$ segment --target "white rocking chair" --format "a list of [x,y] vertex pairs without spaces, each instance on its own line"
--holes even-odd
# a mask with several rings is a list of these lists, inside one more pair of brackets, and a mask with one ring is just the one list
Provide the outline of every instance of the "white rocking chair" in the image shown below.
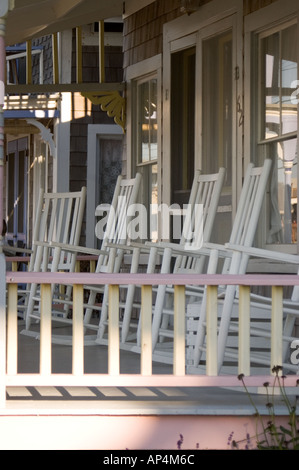
[[[249,164],[245,177],[236,215],[228,245],[237,240],[240,246],[252,246],[264,197],[271,166],[271,161],[267,159],[262,167],[256,168],[253,164]],[[198,365],[204,351],[206,310],[206,293],[204,288],[190,286],[186,286],[187,314],[187,342],[188,346],[187,355],[188,371],[195,370]],[[188,254],[196,259],[207,256],[209,260],[207,270],[208,274],[219,272],[220,257],[223,263],[222,272],[231,274],[244,273],[246,269],[248,258],[231,252],[226,246],[203,242],[203,248]],[[153,358],[157,361],[172,363],[173,359],[172,341],[173,335],[172,326],[169,322],[164,328],[162,311],[173,315],[173,309],[165,307],[154,309],[153,320]],[[236,292],[235,286],[230,286],[219,293],[219,302],[223,302],[222,314],[223,318],[229,317]],[[174,256],[183,255],[184,251],[177,249],[172,251]],[[166,343],[156,340],[160,337],[170,338]]]
[[[258,374],[269,374],[274,366],[281,366],[284,374],[293,373],[298,374],[299,368],[298,361],[291,359],[293,350],[297,348],[298,342],[298,329],[296,323],[299,317],[299,286],[294,286],[291,292],[287,292],[282,299],[282,318],[278,325],[274,325],[272,316],[273,298],[251,292],[250,295],[250,349],[248,365],[248,370],[240,370],[239,366],[237,334],[239,327],[239,312],[237,302],[234,304],[235,309],[232,314],[230,320],[223,360],[229,361],[231,370],[237,371],[246,375],[251,373]],[[294,265],[299,276],[299,256],[270,250],[233,245],[229,247],[232,251],[254,259],[258,258],[283,265],[291,266]],[[275,345],[275,352],[273,352],[273,327],[281,328],[281,333]]]
[[[226,169],[220,168],[218,173],[207,175],[203,175],[200,171],[196,171],[191,190],[187,213],[183,224],[182,235],[179,243],[159,242],[154,243],[148,242],[144,244],[133,244],[129,247],[133,250],[131,269],[131,273],[137,273],[139,266],[139,254],[148,254],[147,273],[160,272],[201,272],[204,268],[206,259],[204,255],[197,258],[190,256],[188,250],[192,247],[198,247],[205,241],[210,240],[223,184]],[[140,286],[132,285],[128,287],[125,303],[121,304],[123,311],[121,326],[121,348],[140,352],[140,318],[139,313],[141,306],[139,301],[133,300]],[[166,312],[162,309],[166,300],[172,300],[172,289],[165,286],[158,286],[153,288],[156,295],[155,309],[155,314],[161,318]],[[176,258],[172,267],[173,253],[179,247],[182,252]],[[99,330],[97,344],[105,341],[101,330]],[[158,341],[157,335],[153,333],[153,346]],[[137,321],[132,321],[132,312],[134,308]],[[164,322],[168,323],[168,316],[164,316]],[[161,256],[162,260],[161,266],[159,262]]]
[[[56,243],[52,243],[57,257],[63,251],[76,255],[81,254],[97,256],[97,260],[95,270],[96,273],[108,273],[119,272],[122,264],[124,252],[124,248],[129,241],[128,236],[128,226],[130,219],[129,212],[129,208],[136,204],[141,182],[141,174],[137,173],[135,177],[126,179],[119,175],[117,180],[111,204],[100,204],[96,209],[96,215],[101,217],[96,226],[96,231],[98,238],[102,240],[100,249],[93,249],[76,245]],[[102,286],[84,285],[84,291],[86,300],[83,305],[84,307],[84,320],[85,340],[86,344],[94,344],[95,336],[99,328],[99,323],[103,317],[107,316],[107,308],[108,286]],[[62,344],[71,344],[71,335],[56,334],[58,335],[52,335],[52,341]],[[53,308],[53,320],[68,325],[72,325],[72,318],[64,315],[57,316]],[[72,299],[67,299],[64,301],[59,301],[58,304],[64,304],[66,308],[72,309]]]
[[[220,251],[225,257],[222,272],[224,274],[245,274],[248,266],[249,256],[246,252],[236,251],[231,250],[232,245],[236,245],[248,248],[252,247],[263,202],[271,167],[271,160],[265,160],[263,167],[256,168],[250,163],[245,178],[232,231],[229,242],[224,246],[219,246],[206,243],[205,247],[211,250],[208,272],[212,274],[217,272]],[[188,319],[187,328],[188,357],[187,358],[189,372],[197,372],[203,368],[205,363],[206,310],[206,291],[200,302],[190,303],[187,308],[187,315]],[[221,289],[218,295],[219,328],[218,337],[218,372],[222,368],[223,364],[232,314],[238,291],[236,286],[231,285]]]
[[[48,193],[40,192],[34,229],[32,247],[28,269],[30,272],[63,271],[72,272],[75,270],[76,256],[61,250],[58,257],[50,243],[54,241],[69,244],[78,244],[80,240],[83,217],[85,208],[86,192],[86,188],[82,187],[81,191],[66,193]],[[29,330],[33,319],[40,320],[40,296],[38,284],[30,284],[27,286],[24,307],[24,317],[26,324],[26,330]],[[53,286],[52,291],[53,300],[57,295],[57,301],[59,301],[61,295],[64,298],[69,298],[71,294],[70,289],[63,293],[60,291],[59,286]],[[22,309],[21,304],[18,308]]]

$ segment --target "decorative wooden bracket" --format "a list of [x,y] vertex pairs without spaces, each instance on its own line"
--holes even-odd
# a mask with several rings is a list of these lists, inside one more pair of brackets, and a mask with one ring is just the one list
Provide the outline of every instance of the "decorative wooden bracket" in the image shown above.
[[115,91],[108,91],[86,92],[81,92],[82,96],[88,98],[93,104],[100,105],[103,111],[107,112],[108,116],[114,118],[115,123],[121,126],[125,133],[125,119],[126,115],[125,110],[125,98],[118,93],[120,92],[113,90]]

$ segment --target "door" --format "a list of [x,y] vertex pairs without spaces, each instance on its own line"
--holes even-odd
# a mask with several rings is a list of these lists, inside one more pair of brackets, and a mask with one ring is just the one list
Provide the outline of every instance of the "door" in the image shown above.
[[[243,167],[242,142],[243,117],[242,110],[242,68],[238,68],[238,63],[243,64],[237,40],[240,34],[237,15],[232,15],[220,20],[198,29],[188,35],[176,39],[175,34],[182,30],[172,31],[172,39],[168,44],[168,49],[165,61],[165,95],[163,116],[165,120],[164,131],[164,160],[167,167],[163,169],[164,193],[171,204],[177,204],[181,207],[188,201],[195,170],[199,169],[205,174],[218,172],[220,167],[226,168],[226,176],[211,241],[224,244],[229,239],[238,199],[242,184]],[[166,147],[169,134],[170,150]],[[169,115],[170,124],[168,133],[167,119]],[[168,87],[171,91],[169,100]]]
[[195,71],[196,47],[191,47],[173,53],[171,57],[171,204],[177,204],[181,207],[188,202],[194,174],[194,146],[195,124]]
[[28,172],[28,138],[21,138],[8,143],[7,168],[7,239],[10,245],[21,247],[25,247],[27,243],[27,206]]

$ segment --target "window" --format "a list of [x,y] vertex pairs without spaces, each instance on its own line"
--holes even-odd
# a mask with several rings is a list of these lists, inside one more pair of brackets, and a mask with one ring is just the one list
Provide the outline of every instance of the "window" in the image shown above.
[[158,238],[157,227],[157,216],[155,211],[158,203],[158,170],[157,166],[158,156],[158,119],[157,78],[155,75],[136,82],[136,97],[137,115],[136,138],[136,163],[137,171],[141,172],[143,176],[143,198],[142,202],[146,208],[147,212],[147,237],[154,241]]
[[290,22],[274,29],[258,34],[256,44],[258,49],[257,53],[258,65],[256,102],[259,119],[256,119],[257,150],[259,162],[270,157],[273,161],[273,171],[271,175],[268,217],[266,232],[266,243],[271,244],[287,245],[297,243],[297,111],[298,65],[297,26],[296,22]]
[[134,177],[137,171],[142,174],[142,180],[138,201],[145,209],[144,214],[147,218],[140,231],[141,237],[155,241],[159,238],[159,234],[158,207],[160,203],[161,173],[160,155],[161,151],[161,86],[162,64],[162,55],[159,54],[150,58],[130,66],[126,70],[126,78],[128,85],[127,125],[126,140],[126,152],[128,157],[126,161],[126,171],[128,176]]

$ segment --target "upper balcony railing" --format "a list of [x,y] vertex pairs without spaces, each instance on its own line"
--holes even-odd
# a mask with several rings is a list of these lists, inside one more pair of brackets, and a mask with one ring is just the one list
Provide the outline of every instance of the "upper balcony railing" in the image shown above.
[[[185,285],[207,286],[209,297],[215,300],[215,290],[218,286],[233,285],[239,286],[240,317],[239,328],[239,372],[245,373],[248,386],[260,387],[263,381],[273,382],[274,377],[269,366],[269,374],[250,376],[250,353],[248,323],[250,314],[248,290],[252,286],[272,286],[272,318],[271,365],[281,365],[282,319],[282,307],[283,286],[294,286],[299,284],[299,276],[293,275],[278,276],[274,275],[253,276],[249,275],[238,276],[226,275],[135,274],[54,273],[7,272],[6,278],[7,288],[7,308],[0,308],[0,345],[0,392],[1,404],[5,407],[5,391],[8,386],[114,386],[122,387],[137,386],[155,387],[159,386],[202,387],[242,387],[237,375],[217,375],[217,309],[214,302],[207,302],[207,322],[210,326],[207,330],[206,374],[186,374],[186,329],[185,316],[179,313],[185,310]],[[84,371],[83,285],[109,285],[109,329],[108,352],[108,372],[104,374],[88,374]],[[17,294],[18,284],[41,283],[42,296],[41,313],[39,373],[18,373],[17,363],[18,339]],[[173,370],[168,374],[152,374],[152,341],[151,336],[152,314],[152,287],[157,284],[174,285],[174,325]],[[72,367],[71,373],[53,374],[51,364],[51,283],[73,284]],[[142,335],[140,361],[140,373],[124,374],[120,372],[119,298],[119,286],[125,284],[141,285],[141,322]],[[289,388],[297,385],[297,375],[289,375],[287,384]]]

